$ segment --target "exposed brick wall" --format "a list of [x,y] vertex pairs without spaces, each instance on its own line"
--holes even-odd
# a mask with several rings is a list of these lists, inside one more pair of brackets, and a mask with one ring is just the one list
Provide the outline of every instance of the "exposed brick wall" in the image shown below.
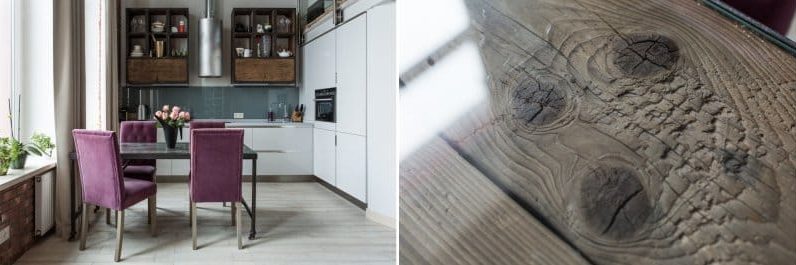
[[0,244],[0,264],[12,264],[33,245],[35,233],[34,206],[34,183],[32,178],[0,192],[0,232],[8,226],[10,236],[8,240]]

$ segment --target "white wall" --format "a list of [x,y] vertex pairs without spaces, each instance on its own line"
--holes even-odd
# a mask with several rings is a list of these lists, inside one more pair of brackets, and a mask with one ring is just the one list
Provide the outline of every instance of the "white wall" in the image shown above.
[[368,10],[367,21],[367,64],[368,68],[367,79],[367,113],[368,117],[367,124],[367,149],[368,179],[367,183],[368,205],[368,211],[389,218],[394,222],[396,218],[397,202],[397,175],[398,171],[397,150],[397,110],[398,82],[396,60],[396,25],[395,2],[390,2]]
[[17,36],[18,70],[19,91],[22,97],[21,107],[21,120],[22,139],[26,139],[35,132],[44,133],[54,138],[55,128],[54,108],[53,57],[53,33],[52,29],[53,15],[42,15],[53,13],[53,0],[15,0],[20,9],[17,32]]
[[[218,0],[217,3],[216,17],[221,19],[223,24],[223,31],[222,52],[224,69],[222,78],[202,78],[198,77],[199,64],[197,56],[189,56],[189,81],[192,86],[226,86],[231,83],[230,74],[231,69],[230,62],[230,37],[232,25],[230,21],[232,8],[297,8],[297,0]],[[122,23],[127,23],[124,14],[124,8],[189,8],[190,15],[188,28],[189,34],[189,54],[198,54],[198,27],[199,19],[203,17],[205,9],[204,4],[205,0],[122,0]],[[123,26],[119,36],[125,36],[126,27]],[[129,49],[122,47],[119,51],[126,53]],[[126,64],[124,55],[122,58],[122,65]],[[119,74],[124,77],[124,72]]]

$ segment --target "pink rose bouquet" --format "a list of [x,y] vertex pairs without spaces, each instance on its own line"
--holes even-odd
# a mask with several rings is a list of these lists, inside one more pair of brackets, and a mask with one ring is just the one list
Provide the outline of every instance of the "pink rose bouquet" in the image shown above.
[[186,122],[191,120],[190,113],[182,110],[179,106],[170,107],[169,105],[164,105],[160,111],[155,112],[154,117],[160,124],[163,128],[164,134],[168,148],[175,148],[177,132],[182,138],[182,129],[185,125]]

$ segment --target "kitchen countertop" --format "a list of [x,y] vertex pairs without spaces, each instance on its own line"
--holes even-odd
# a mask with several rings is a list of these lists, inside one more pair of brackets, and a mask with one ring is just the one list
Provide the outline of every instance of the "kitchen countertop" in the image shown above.
[[[226,127],[231,128],[297,128],[311,128],[315,125],[311,122],[303,122],[299,123],[295,122],[279,122],[281,121],[270,122],[265,119],[196,119],[196,121],[223,121],[227,123]],[[190,128],[190,122],[185,126]]]

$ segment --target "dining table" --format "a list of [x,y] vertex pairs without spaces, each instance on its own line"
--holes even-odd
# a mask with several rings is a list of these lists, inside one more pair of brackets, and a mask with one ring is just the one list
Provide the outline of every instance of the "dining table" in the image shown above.
[[[166,143],[120,143],[119,149],[121,160],[182,159],[189,160],[191,156],[190,154],[189,143],[176,143],[175,148],[168,148]],[[252,160],[251,167],[251,205],[247,204],[245,199],[241,200],[251,220],[249,239],[254,240],[256,233],[256,194],[257,173],[256,169],[258,153],[244,144],[242,160]],[[73,164],[70,179],[70,206],[71,228],[69,240],[74,240],[76,235],[76,220],[82,213],[82,209],[76,209],[77,202],[75,182],[76,182],[76,172],[79,172],[76,152],[71,152],[69,156]]]

